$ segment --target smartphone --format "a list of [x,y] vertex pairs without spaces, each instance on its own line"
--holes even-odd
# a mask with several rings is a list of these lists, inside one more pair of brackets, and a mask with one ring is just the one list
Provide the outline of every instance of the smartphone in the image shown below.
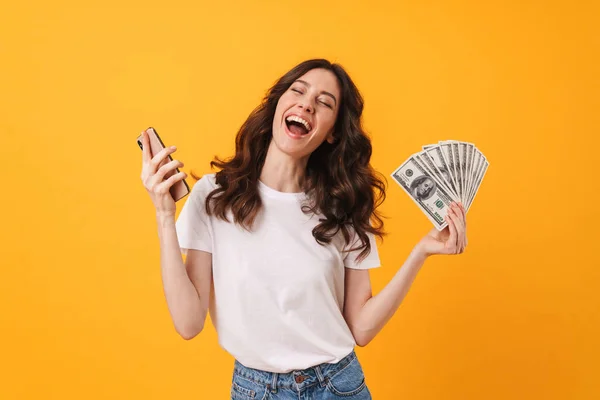
[[[149,139],[151,158],[166,147],[154,128],[150,127],[146,129]],[[184,178],[174,183],[170,188],[170,193],[173,199],[177,202],[190,193],[190,189]],[[165,176],[165,180],[175,174],[180,172],[177,167],[175,171],[169,171]],[[167,159],[163,160],[158,167],[159,168],[173,160],[170,154]],[[142,135],[140,134],[137,139],[138,146],[143,150]]]

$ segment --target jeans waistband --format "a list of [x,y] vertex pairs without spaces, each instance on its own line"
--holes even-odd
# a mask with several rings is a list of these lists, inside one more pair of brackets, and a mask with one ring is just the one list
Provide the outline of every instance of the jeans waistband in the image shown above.
[[325,386],[330,379],[350,364],[356,357],[355,350],[336,363],[324,363],[302,370],[296,370],[286,373],[277,373],[260,370],[244,366],[239,361],[235,360],[234,367],[234,373],[241,377],[266,386],[271,390],[277,390],[277,388],[289,388],[298,390],[318,384]]

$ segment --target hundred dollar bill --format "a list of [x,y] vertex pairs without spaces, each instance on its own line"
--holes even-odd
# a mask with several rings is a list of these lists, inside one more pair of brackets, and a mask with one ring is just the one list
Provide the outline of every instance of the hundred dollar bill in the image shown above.
[[481,163],[482,157],[481,153],[475,148],[473,156],[472,173],[472,184],[469,190],[468,202],[465,205],[465,210],[468,211],[473,191],[476,189],[476,181]]
[[420,208],[434,225],[436,229],[442,231],[448,224],[445,220],[452,198],[442,186],[437,184],[435,179],[415,160],[416,155],[412,155],[397,169],[391,175],[394,179]]
[[440,141],[438,144],[440,148],[442,156],[448,168],[449,173],[456,193],[460,196],[460,189],[457,177],[454,159],[454,155],[451,144],[446,141]]
[[489,163],[486,157],[482,156],[482,160],[480,169],[479,169],[474,187],[474,189],[471,193],[471,194],[468,207],[470,208],[471,205],[481,185],[481,184],[489,166]]
[[459,202],[458,198],[456,194],[446,181],[445,177],[437,167],[434,162],[429,156],[425,150],[414,155],[417,162],[419,162],[422,167],[424,167],[425,171],[435,179],[437,184],[441,185],[452,198],[454,201]]
[[477,178],[480,169],[483,164],[484,157],[483,156],[477,147],[473,147],[473,158],[471,172],[471,184],[469,190],[469,194],[468,201],[470,204],[472,197],[473,193],[477,190]]
[[473,164],[475,152],[475,148],[474,144],[466,142],[466,154],[467,176],[468,177],[467,184],[467,193],[470,193],[473,183],[473,177],[474,173],[473,168]]
[[459,167],[462,178],[463,186],[463,193],[462,200],[463,204],[466,204],[468,193],[468,179],[466,167],[466,152],[467,144],[464,142],[457,142],[458,149],[459,155]]
[[463,178],[460,161],[459,146],[457,141],[449,141],[452,147],[452,151],[454,159],[454,166],[456,175],[455,177],[458,182],[459,190],[459,198],[463,199],[464,197],[464,183]]
[[439,172],[443,177],[446,184],[451,190],[456,197],[458,197],[458,192],[454,184],[451,174],[450,169],[445,160],[443,156],[441,146],[437,145],[426,145],[428,146],[423,146],[423,150],[427,153],[432,161],[433,161]]

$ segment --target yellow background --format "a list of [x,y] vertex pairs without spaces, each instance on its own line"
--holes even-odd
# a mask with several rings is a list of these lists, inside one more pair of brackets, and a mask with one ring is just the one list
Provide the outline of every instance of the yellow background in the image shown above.
[[141,153],[134,140],[143,128],[154,125],[168,145],[177,144],[185,172],[208,173],[213,155],[230,156],[236,131],[270,86],[281,75],[305,58],[324,57],[344,64],[366,99],[364,122],[374,141],[373,165],[388,178],[388,198],[383,207],[390,236],[379,246],[383,267],[371,273],[375,293],[393,277],[414,244],[432,225],[390,177],[391,172],[422,145],[450,138],[474,142],[492,163],[468,217],[470,245],[463,256],[440,256],[427,262],[397,314],[369,346],[357,349],[374,399],[599,399],[600,278],[598,249],[599,53],[598,3],[565,1],[428,2],[271,1],[257,2],[35,2],[5,3],[0,14],[1,249],[0,310],[0,399],[228,399],[233,359],[218,346],[212,325],[192,341],[181,340],[172,326],[162,290],[157,233],[152,204],[140,181]]

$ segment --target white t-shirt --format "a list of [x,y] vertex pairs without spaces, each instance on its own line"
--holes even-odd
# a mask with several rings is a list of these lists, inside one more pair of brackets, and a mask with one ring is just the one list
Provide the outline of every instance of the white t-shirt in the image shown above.
[[[252,368],[281,373],[304,369],[322,363],[335,363],[351,352],[356,344],[342,313],[344,298],[344,267],[359,269],[378,267],[380,263],[374,235],[370,234],[371,252],[359,265],[354,260],[359,251],[340,253],[345,244],[340,230],[329,245],[321,246],[312,235],[312,230],[319,222],[319,216],[303,213],[300,205],[306,194],[278,192],[259,181],[258,187],[264,206],[256,218],[252,233],[239,226],[206,214],[204,206],[206,197],[216,186],[214,173],[203,176],[193,187],[176,221],[176,229],[182,254],[187,255],[187,249],[196,249],[212,253],[214,293],[211,299],[210,315],[218,335],[219,344],[242,364]],[[227,217],[233,221],[233,217],[229,209]]]

